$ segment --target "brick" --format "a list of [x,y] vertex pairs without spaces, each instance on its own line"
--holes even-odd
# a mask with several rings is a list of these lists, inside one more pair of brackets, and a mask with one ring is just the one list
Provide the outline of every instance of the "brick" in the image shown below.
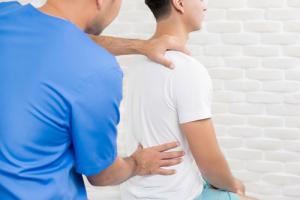
[[296,57],[300,57],[300,45],[298,46],[288,46],[283,48],[283,54],[286,56]]
[[262,67],[266,68],[275,69],[289,69],[296,68],[300,66],[300,63],[299,59],[295,58],[280,57],[276,57],[274,58],[263,58],[262,65]]
[[285,31],[292,32],[300,32],[300,21],[287,21],[283,23],[285,24],[284,25],[283,27]]
[[128,23],[117,23],[117,27],[115,26],[113,26],[109,27],[105,30],[107,34],[121,35],[123,33],[120,33],[120,29],[125,30],[127,30],[126,33],[129,34],[134,32],[134,28],[136,28],[132,25],[134,24]]
[[286,9],[281,8],[279,9],[268,9],[267,13],[266,14],[266,18],[270,20],[299,20],[300,18],[300,13],[298,9],[294,9],[290,8]]
[[298,163],[288,163],[287,165],[286,163],[285,169],[286,167],[286,172],[291,174],[298,175],[300,176],[300,164]]
[[237,22],[209,22],[205,24],[207,26],[205,26],[207,31],[213,33],[237,33],[241,32],[242,28],[242,27],[241,23]]
[[238,56],[240,57],[236,57],[224,58],[225,65],[228,67],[235,68],[246,68],[244,69],[252,68],[256,68],[260,67],[261,63],[260,59],[255,57]]
[[243,50],[244,54],[244,55],[248,56],[265,57],[269,57],[278,56],[279,54],[279,48],[274,46],[275,47],[267,46],[263,46],[259,45],[261,46],[245,46]]
[[300,117],[294,116],[292,117],[286,117],[285,120],[286,126],[290,127],[291,128],[300,128]]
[[236,103],[234,104],[230,104],[229,107],[229,112],[235,114],[245,114],[250,115],[257,114],[262,114],[264,113],[263,106],[258,104],[252,104],[240,103]]
[[297,0],[287,0],[287,5],[290,7],[295,7],[300,8],[300,2]]
[[192,53],[193,51],[193,56],[199,56],[203,55],[203,48],[202,46],[189,43],[188,43],[187,47]]
[[245,161],[230,159],[227,160],[231,170],[241,170],[245,169]]
[[[256,195],[254,196],[256,197],[263,200],[267,200],[268,195],[270,195],[272,199],[273,200],[283,200],[282,197],[277,199],[276,198],[274,194],[280,194],[282,187],[278,186],[279,185],[270,184],[264,183],[266,182],[258,181],[257,180],[247,185],[247,191],[250,192],[255,192]],[[258,197],[260,196],[261,198]]]
[[287,105],[279,104],[275,104],[273,105],[268,105],[266,108],[267,113],[272,115],[287,116],[298,116],[300,112],[300,105],[293,105],[285,104]]
[[272,184],[281,185],[296,184],[294,185],[300,184],[300,177],[288,175],[280,174],[273,173],[275,174],[270,174],[264,175],[262,179],[268,183]]
[[245,6],[246,4],[246,0],[225,0],[227,1],[221,0],[214,0],[212,1],[208,1],[208,5],[207,3],[208,8],[223,8],[228,9],[237,8],[241,8]]
[[266,91],[271,92],[275,92],[286,93],[299,91],[299,86],[300,86],[298,82],[296,81],[268,81],[263,83],[263,90]]
[[230,149],[239,148],[243,146],[243,142],[241,138],[231,138],[227,137],[225,138],[221,138],[219,139],[219,143],[223,148]]
[[221,57],[209,56],[199,55],[201,56],[193,56],[197,59],[206,67],[209,68],[219,68],[224,67],[224,61]]
[[286,34],[288,33],[282,34],[275,34],[271,33],[273,34],[264,34],[261,36],[261,40],[262,44],[277,45],[289,45],[297,43],[299,40],[299,36],[296,34]]
[[218,79],[213,79],[212,81],[213,89],[214,93],[215,91],[219,91],[223,90],[224,86],[224,80]]
[[284,144],[284,149],[290,151],[294,152],[298,152],[298,153],[300,152],[300,148],[299,141],[285,141]]
[[283,189],[283,194],[287,195],[286,196],[299,198],[300,194],[300,186],[292,184],[292,186],[288,186]]
[[246,76],[251,79],[258,80],[282,80],[284,77],[284,75],[282,71],[278,70],[257,70],[251,69],[246,72]]
[[285,103],[292,104],[296,104],[300,105],[300,93],[296,93],[298,94],[294,94],[286,95],[285,98]]
[[205,18],[204,23],[206,23],[208,21],[217,21],[222,20],[224,19],[226,15],[225,13],[226,13],[224,9],[208,9],[208,10],[205,14]]
[[249,138],[253,138],[259,137],[263,135],[263,130],[264,129],[251,126],[234,126],[236,127],[231,127],[227,130],[228,134],[229,135],[234,137]]
[[280,32],[282,28],[282,24],[280,22],[262,21],[255,21],[253,22],[245,22],[243,25],[244,30],[248,32],[268,33],[276,32]]
[[238,92],[222,91],[216,91],[218,92],[214,92],[213,97],[214,102],[222,102],[233,103],[244,102],[245,100],[245,94]]
[[213,103],[212,106],[212,112],[215,113],[227,113],[228,111],[228,105],[225,103]]
[[243,70],[238,69],[222,68],[213,68],[215,69],[211,69],[209,72],[212,77],[218,79],[231,80],[235,79],[239,79],[244,76],[242,75],[244,74]]
[[232,9],[227,11],[227,19],[232,20],[240,20],[244,21],[249,20],[263,20],[264,18],[264,10],[262,9],[236,9],[234,10]]
[[224,34],[221,36],[224,43],[224,44],[241,45],[251,45],[258,44],[260,41],[260,39],[258,35],[257,34],[243,33],[233,33],[231,34]]
[[284,0],[263,0],[265,1],[257,0],[248,0],[248,5],[249,7],[260,8],[272,8],[276,7],[274,8],[282,7],[284,4]]
[[200,33],[195,33],[190,35],[189,43],[196,45],[204,45],[219,44],[221,41],[220,36],[217,34],[208,33],[204,33],[198,34]]
[[264,129],[264,133],[265,137],[270,138],[285,140],[299,140],[300,138],[300,130],[296,128],[285,128],[272,127]]
[[282,163],[278,162],[259,161],[251,161],[246,163],[246,169],[250,170],[250,171],[266,173],[283,172],[284,170],[284,165]]
[[259,81],[253,80],[236,80],[232,81],[227,81],[224,83],[224,87],[226,90],[241,91],[249,92],[250,91],[256,91],[260,89],[261,87],[261,83]]
[[258,138],[254,139],[248,139],[246,142],[246,147],[253,149],[267,151],[281,150],[283,145],[282,144],[280,140],[274,140],[261,138]]
[[[143,22],[145,23],[130,24],[134,26],[133,29],[133,33],[136,33],[141,31],[139,30],[143,30],[143,34],[146,34],[151,35],[155,30],[155,23],[151,22]],[[127,31],[126,27],[123,28],[125,29],[121,29],[122,30],[126,30],[127,33]],[[118,31],[120,32],[120,29],[119,27]],[[116,29],[118,28],[117,26]]]
[[247,98],[247,102],[252,103],[258,103],[271,104],[282,103],[284,101],[284,97],[280,94],[271,93],[267,92],[250,92],[252,93],[248,93],[246,97]]
[[254,150],[235,149],[231,149],[233,150],[228,150],[227,149],[226,154],[231,157],[230,158],[242,160],[258,160],[262,159],[263,155],[263,153],[262,151]]
[[245,182],[254,182],[260,179],[260,175],[261,177],[260,173],[253,172],[249,171],[241,170],[243,171],[233,171],[234,176],[238,177]]
[[265,160],[270,161],[276,161],[285,163],[286,162],[300,162],[300,155],[299,153],[283,151],[275,151],[271,152],[271,151],[269,152],[265,152]]
[[[223,137],[227,135],[227,127],[223,125],[220,124],[216,124],[215,126],[215,130],[217,137]],[[216,114],[215,116],[214,114],[214,120],[215,118]]]
[[266,116],[250,116],[252,117],[248,117],[248,124],[253,126],[260,127],[266,127],[264,128],[271,127],[282,127],[284,124],[284,119],[280,118],[282,117]]
[[[120,21],[128,23],[138,23],[153,22],[154,18],[152,13],[150,12],[146,12],[141,10],[137,10],[129,13],[125,12],[120,12],[117,22]],[[137,17],[138,16],[140,17]]]
[[238,126],[245,124],[246,122],[246,117],[242,116],[240,116],[229,114],[215,114],[213,118],[216,124],[229,126],[234,125],[240,125]]

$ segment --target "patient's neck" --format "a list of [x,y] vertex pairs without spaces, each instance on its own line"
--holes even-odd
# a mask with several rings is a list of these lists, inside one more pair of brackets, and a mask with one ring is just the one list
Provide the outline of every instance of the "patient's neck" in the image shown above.
[[186,27],[180,20],[166,19],[167,20],[162,20],[157,22],[156,31],[152,38],[156,38],[161,36],[164,35],[168,35],[177,37],[182,44],[185,45],[186,45],[188,39],[189,33],[186,29]]

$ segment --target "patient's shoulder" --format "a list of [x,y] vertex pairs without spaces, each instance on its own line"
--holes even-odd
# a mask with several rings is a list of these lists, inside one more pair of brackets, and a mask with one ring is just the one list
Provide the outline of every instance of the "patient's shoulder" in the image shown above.
[[201,76],[209,76],[207,69],[196,59],[191,56],[178,51],[169,51],[166,53],[166,57],[171,60],[174,65],[175,69],[174,70],[174,74],[176,74],[180,76],[192,75]]

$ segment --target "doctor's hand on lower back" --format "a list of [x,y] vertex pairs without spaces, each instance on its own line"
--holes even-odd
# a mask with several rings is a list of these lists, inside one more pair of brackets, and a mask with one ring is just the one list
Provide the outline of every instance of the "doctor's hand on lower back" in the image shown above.
[[161,175],[172,175],[176,173],[176,171],[172,169],[168,169],[162,168],[180,164],[183,160],[184,152],[182,151],[169,151],[179,146],[179,142],[174,142],[170,143],[167,143],[162,145],[150,147],[148,148],[143,148],[140,144],[138,148],[131,157],[135,162],[135,175],[141,176],[158,174]]
[[179,142],[174,142],[172,143],[168,143],[157,146],[146,148],[144,148],[140,145],[133,155],[125,158],[117,157],[112,165],[96,174],[87,177],[90,183],[95,186],[102,186],[117,185],[125,181],[134,176],[142,176],[158,174],[161,175],[172,175],[176,173],[176,171],[169,169],[163,169],[163,167],[167,167],[177,165],[181,163],[184,155],[184,151],[168,151],[173,149],[173,150],[179,146]]

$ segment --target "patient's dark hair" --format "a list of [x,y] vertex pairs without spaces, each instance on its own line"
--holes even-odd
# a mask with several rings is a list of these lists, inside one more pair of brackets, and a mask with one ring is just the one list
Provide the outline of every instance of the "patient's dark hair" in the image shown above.
[[153,13],[156,19],[156,20],[160,20],[162,18],[166,17],[170,14],[171,10],[171,0],[145,0],[146,5],[148,6]]

